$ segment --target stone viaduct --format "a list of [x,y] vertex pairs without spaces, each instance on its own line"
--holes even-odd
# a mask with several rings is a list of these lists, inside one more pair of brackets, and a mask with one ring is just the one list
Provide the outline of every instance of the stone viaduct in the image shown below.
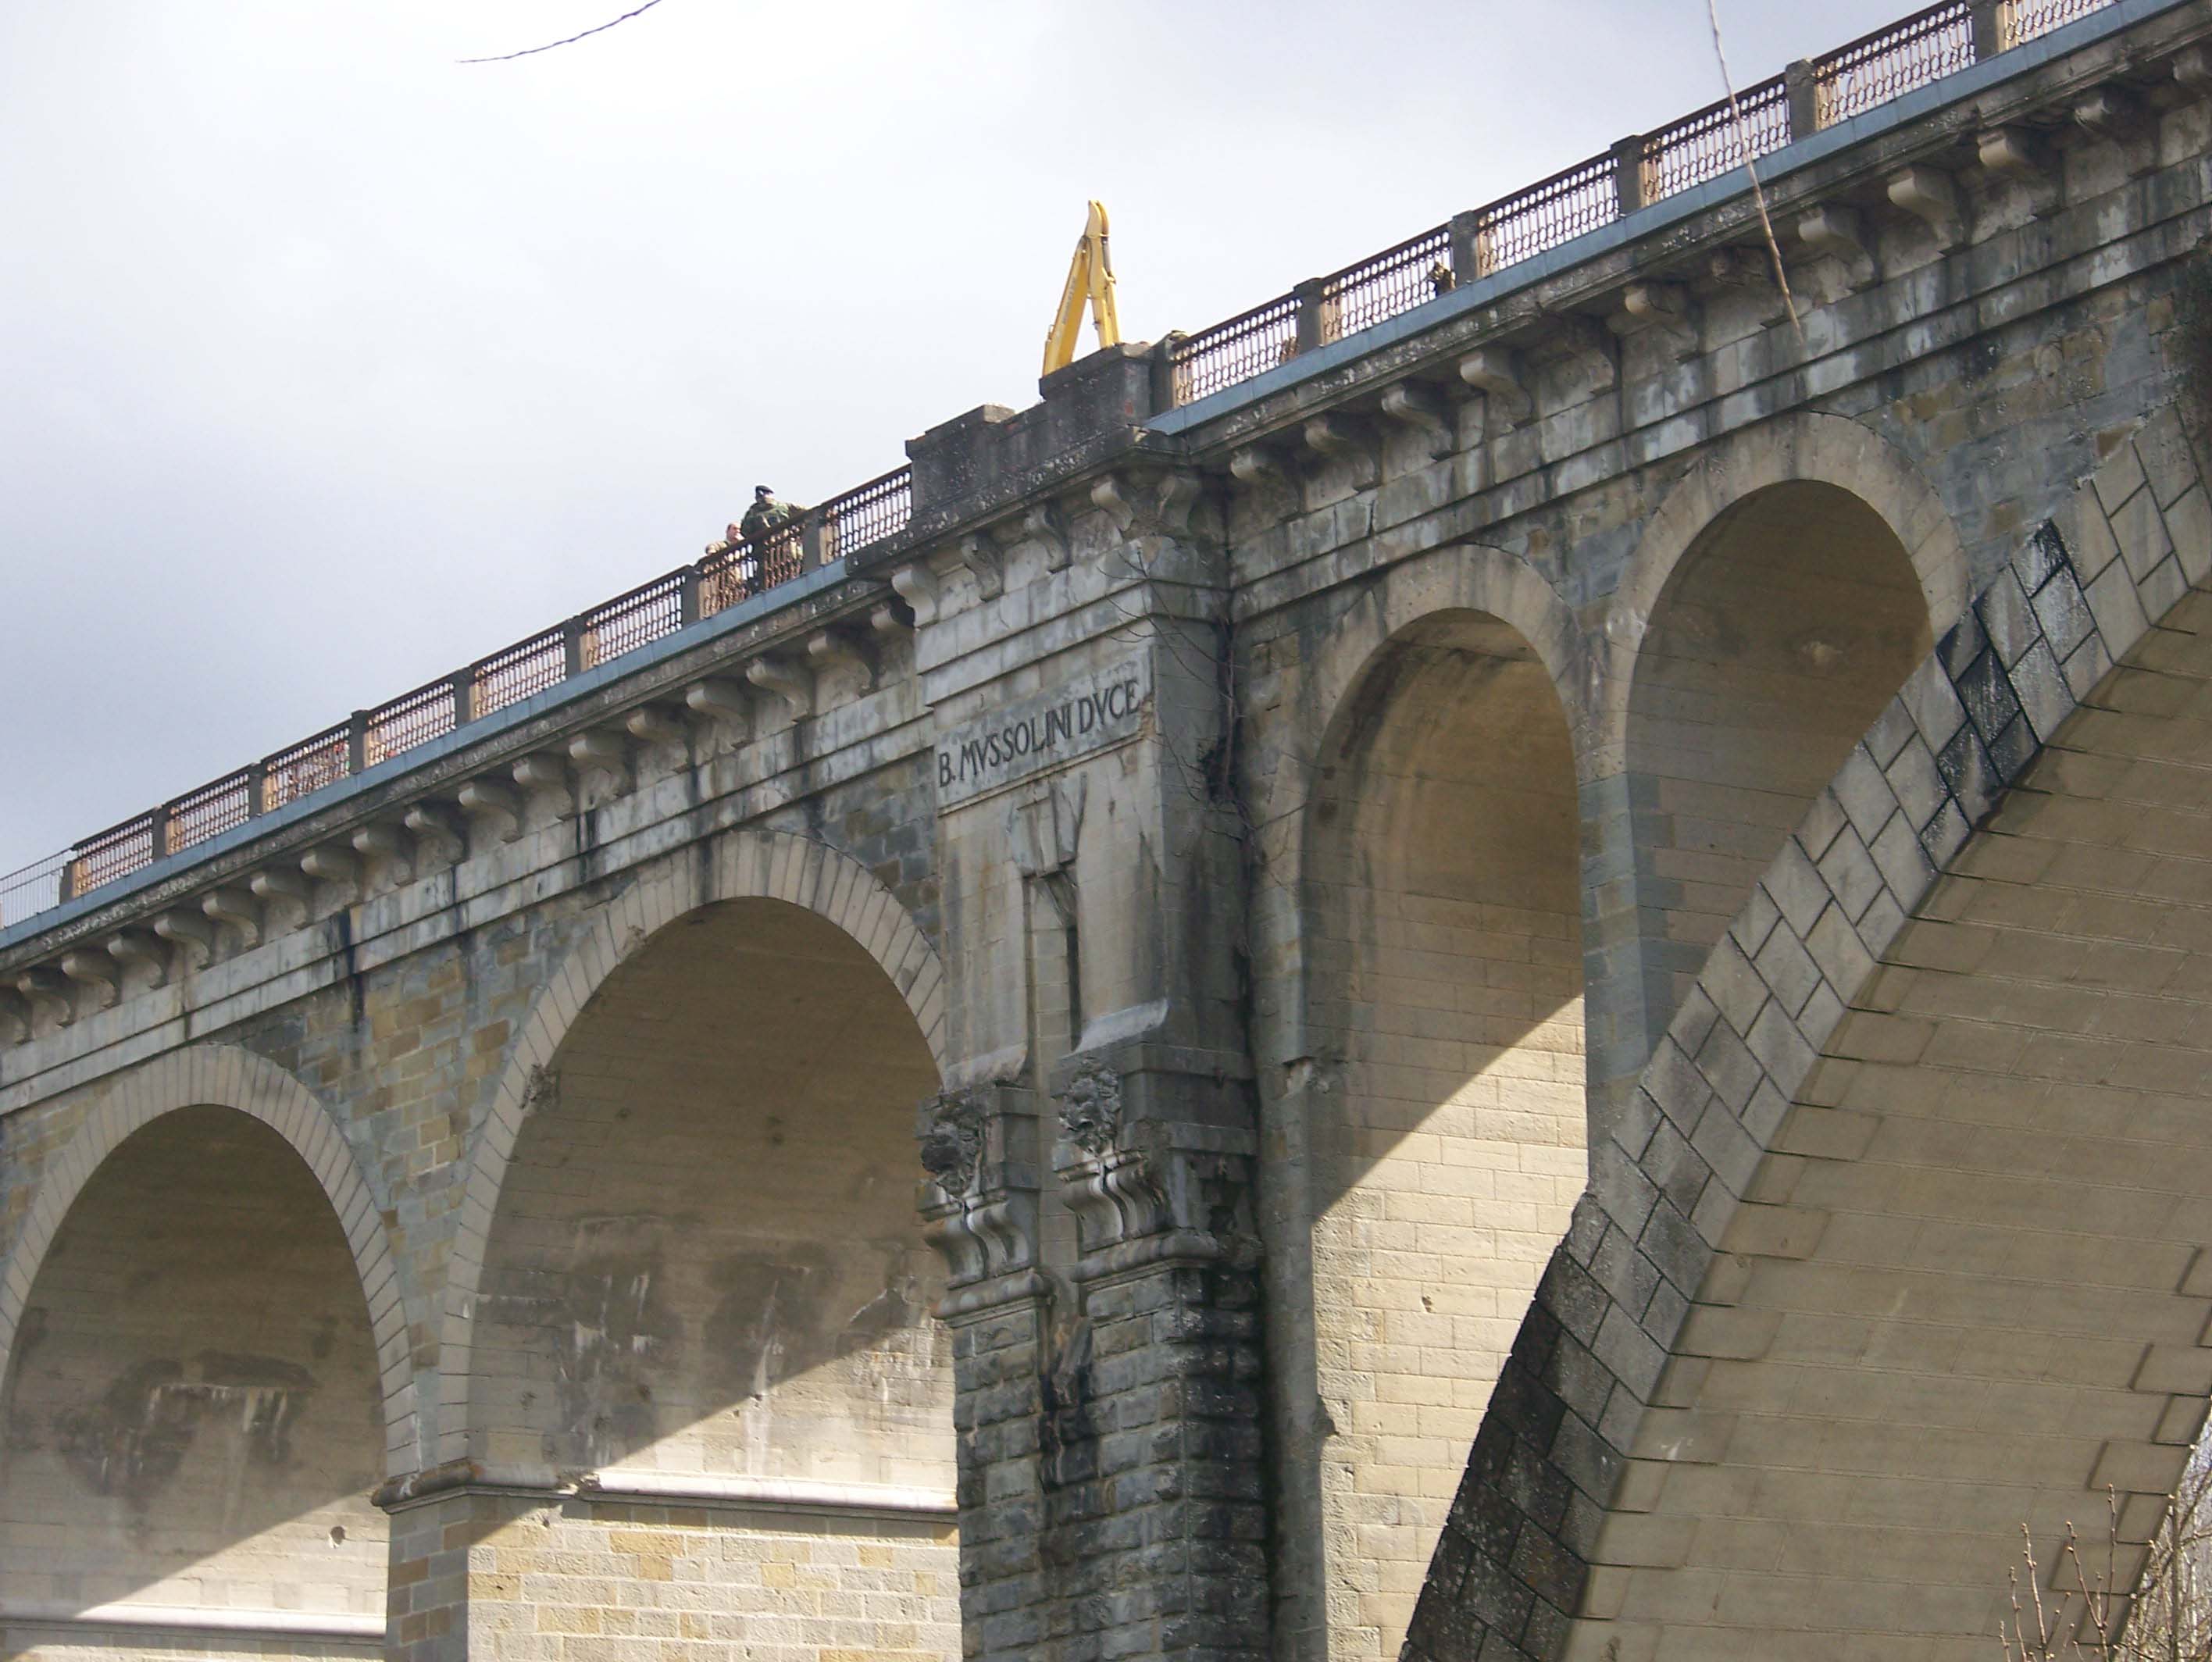
[[2025,1524],[2045,1562],[2068,1521],[2137,1562],[2212,1396],[2212,603],[2203,407],[2212,385],[2212,0],[1945,6],[1673,129],[1476,215],[1202,336],[1101,352],[1048,379],[1032,409],[979,409],[913,441],[911,472],[805,523],[772,573],[708,562],[70,852],[0,924],[0,1654],[803,1662],[860,1659],[1948,1659],[1985,1655]]

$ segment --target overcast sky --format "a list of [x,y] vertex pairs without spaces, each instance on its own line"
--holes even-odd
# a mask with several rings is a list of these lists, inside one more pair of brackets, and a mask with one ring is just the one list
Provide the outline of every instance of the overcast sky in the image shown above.
[[[1090,196],[1109,205],[1123,331],[1133,340],[1208,325],[1718,96],[1705,0],[1401,0],[787,4],[671,0],[591,40],[512,64],[459,65],[604,22],[632,0],[0,0],[0,874],[696,556],[761,482],[815,500],[901,464],[906,438],[983,402],[1032,403],[1040,344]],[[1731,68],[1746,82],[1890,20],[1905,0],[1721,0]]]

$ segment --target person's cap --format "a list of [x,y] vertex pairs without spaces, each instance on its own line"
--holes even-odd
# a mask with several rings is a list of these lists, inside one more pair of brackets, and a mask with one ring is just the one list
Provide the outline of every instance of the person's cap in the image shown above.
[[755,494],[757,497],[765,497],[772,495],[772,488],[765,484],[755,486]]

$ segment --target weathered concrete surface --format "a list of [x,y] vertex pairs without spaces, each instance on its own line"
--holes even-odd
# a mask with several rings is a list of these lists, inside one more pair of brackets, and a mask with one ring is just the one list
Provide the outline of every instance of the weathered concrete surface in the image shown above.
[[[2212,221],[2212,126],[2194,65],[2212,6],[2167,6],[1768,179],[1803,334],[1786,322],[1735,196],[1475,308],[1445,299],[1369,355],[1334,349],[1236,397],[1155,416],[1141,352],[1074,367],[1027,416],[982,410],[919,440],[913,537],[743,630],[678,638],[605,682],[201,860],[173,860],[0,950],[0,1372],[10,1461],[0,1595],[9,1646],[358,1653],[379,1612],[393,1656],[949,1657],[1414,1657],[1966,1654],[2023,1519],[2043,1538],[2112,1481],[2136,1539],[2212,1387],[2198,1344],[2191,954],[2197,608],[2212,567],[2212,516],[2186,413],[2209,355],[2196,252]],[[1942,168],[1963,211],[1941,227],[1894,205],[1904,167]],[[101,1228],[144,1172],[152,1149],[190,1204]],[[2034,1377],[1976,1371],[1992,1329],[2040,1321]],[[289,1406],[173,1431],[162,1395]],[[1856,209],[1864,257],[1793,234],[1820,205]],[[1816,1563],[1782,1555],[1778,1525],[1826,1507],[1837,1532]],[[251,1253],[276,1193],[316,1253]],[[1924,1554],[1848,1550],[1877,1524],[1923,1532]],[[1626,285],[1658,281],[1682,306],[1628,306]]]

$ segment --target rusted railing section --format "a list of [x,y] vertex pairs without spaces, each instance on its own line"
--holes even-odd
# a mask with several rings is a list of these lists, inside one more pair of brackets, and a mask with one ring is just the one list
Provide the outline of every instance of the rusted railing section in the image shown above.
[[1253,378],[1307,350],[1384,321],[1456,286],[1516,264],[1616,221],[1628,213],[1710,180],[2006,48],[2094,12],[2112,0],[1948,0],[1737,94],[1653,132],[1625,139],[1608,151],[1401,245],[1220,324],[1172,343],[1168,380],[1176,404],[1190,403]]
[[[1170,397],[1182,405],[1252,379],[1317,346],[1379,325],[1468,281],[1538,255],[1991,55],[2093,13],[2113,0],[1947,0],[1746,90],[1649,134],[1626,138],[1607,152],[1196,334],[1174,338],[1168,350]],[[720,543],[700,560],[533,637],[0,880],[0,927],[20,921],[531,696],[812,569],[900,534],[911,517],[911,473],[902,468],[822,504],[763,539]]]
[[701,559],[477,662],[76,844],[62,852],[0,879],[0,927],[20,922],[457,730],[469,722],[508,707],[830,561],[859,552],[903,531],[911,512],[910,474],[902,468],[821,504],[759,542],[721,543]]

